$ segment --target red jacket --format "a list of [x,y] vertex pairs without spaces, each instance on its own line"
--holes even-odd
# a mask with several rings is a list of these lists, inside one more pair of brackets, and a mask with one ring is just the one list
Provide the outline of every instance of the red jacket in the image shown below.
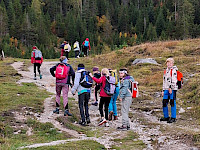
[[[89,41],[89,50],[91,50],[90,43]],[[81,44],[84,45],[85,45],[85,41]]]
[[32,51],[31,58],[31,63],[34,64],[32,63],[37,63],[42,64],[43,60],[43,56],[41,59],[42,60],[35,60],[35,53],[36,52]]
[[92,78],[96,83],[101,84],[102,84],[100,90],[100,97],[112,97],[108,95],[104,92],[104,88],[106,83],[106,77],[104,76],[100,77],[99,79],[94,77]]

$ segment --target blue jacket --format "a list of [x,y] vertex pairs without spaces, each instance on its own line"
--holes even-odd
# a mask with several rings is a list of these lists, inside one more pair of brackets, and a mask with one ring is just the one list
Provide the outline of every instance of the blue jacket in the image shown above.
[[128,90],[129,88],[130,90],[131,86],[130,80],[133,81],[135,81],[133,77],[131,76],[127,76],[121,80],[120,88],[120,92],[119,96],[122,100],[123,99],[126,97],[132,97],[132,96]]

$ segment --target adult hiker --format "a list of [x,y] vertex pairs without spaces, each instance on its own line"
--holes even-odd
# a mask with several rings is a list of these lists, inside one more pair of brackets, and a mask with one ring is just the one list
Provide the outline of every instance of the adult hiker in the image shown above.
[[64,56],[65,55],[68,60],[69,57],[69,52],[71,51],[71,47],[69,43],[66,41],[65,41],[61,44],[60,49],[61,47],[61,56]]
[[56,77],[56,109],[52,112],[58,114],[59,114],[60,100],[61,92],[62,90],[63,96],[63,103],[65,111],[64,112],[64,116],[69,115],[67,116],[71,116],[73,115],[69,112],[68,105],[68,97],[69,85],[71,85],[70,81],[70,77],[72,77],[72,81],[74,81],[75,72],[74,71],[70,64],[67,63],[67,58],[65,56],[61,56],[60,59],[60,63],[57,64],[51,68],[50,67],[50,72],[53,77]]
[[[107,94],[106,93],[104,90],[104,89],[106,85],[106,81],[109,76],[109,70],[107,68],[103,68],[101,72],[101,77],[99,79],[94,77],[91,72],[90,75],[95,82],[99,84],[101,84],[100,91],[100,95],[101,99],[100,97],[99,109],[101,117],[101,119],[98,125],[99,125],[99,126],[104,124],[104,122],[106,127],[108,127],[109,126],[108,121],[109,123],[108,116],[108,109],[111,98],[111,96]],[[104,116],[103,109],[103,105],[105,109],[104,108],[105,114],[105,118]]]
[[80,50],[79,42],[77,40],[74,44],[74,46],[75,58],[79,58]]
[[43,59],[42,52],[36,47],[38,46],[33,46],[32,48],[33,50],[31,54],[31,63],[34,64],[34,80],[37,80],[36,75],[36,68],[37,68],[40,78],[41,79],[42,79],[42,75],[40,69],[41,65],[43,61]]
[[129,91],[131,83],[131,80],[133,83],[134,79],[132,76],[128,75],[127,69],[123,68],[125,69],[120,69],[119,73],[120,79],[121,77],[120,92],[119,96],[121,103],[122,101],[121,105],[122,121],[122,126],[121,126],[116,129],[121,130],[129,130],[130,128],[129,118],[128,115],[130,107],[132,103],[132,96],[130,92]]
[[89,54],[88,49],[90,52],[91,48],[90,45],[89,38],[86,38],[84,42],[82,44],[83,46],[83,50],[84,56],[88,56],[89,55],[88,52]]
[[117,74],[117,70],[109,70],[109,71],[111,75],[112,76],[116,78],[116,86],[114,94],[111,98],[111,100],[109,104],[109,120],[110,122],[113,118],[112,117],[114,116],[114,120],[115,120],[119,119],[117,117],[117,106],[116,102],[119,94],[120,88],[120,84],[119,79]]
[[[178,86],[177,82],[178,82],[177,78],[178,74],[177,73],[178,69],[175,65],[174,67],[174,59],[172,58],[168,58],[166,61],[167,68],[164,72],[163,79],[163,89],[162,93],[163,99],[163,111],[164,117],[159,120],[162,121],[167,121],[167,123],[172,123],[176,121],[176,91],[178,90]],[[168,104],[170,101],[171,109],[171,118],[169,117],[168,110]]]
[[[98,104],[98,99],[97,95],[99,90],[100,90],[100,84],[96,83],[95,84],[94,90],[95,96],[95,102],[91,104],[97,106]],[[101,77],[101,73],[99,72],[99,68],[97,67],[93,67],[93,73],[94,77],[99,79]]]
[[[78,67],[78,69],[75,74],[75,80],[74,85],[71,91],[74,96],[77,90],[78,92],[78,100],[80,112],[81,117],[81,121],[78,123],[84,126],[87,124],[85,123],[89,124],[90,122],[89,113],[88,104],[90,97],[90,91],[91,91],[90,87],[92,87],[92,80],[90,76],[90,78],[91,80],[87,82],[90,82],[90,85],[86,83],[88,78],[89,78],[89,72],[85,70],[85,68],[84,64],[79,64]],[[84,84],[85,83],[87,84]]]

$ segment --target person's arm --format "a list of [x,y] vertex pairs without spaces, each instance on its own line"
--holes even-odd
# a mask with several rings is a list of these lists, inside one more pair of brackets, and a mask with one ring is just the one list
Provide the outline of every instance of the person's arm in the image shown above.
[[41,65],[43,62],[43,57],[41,57]]
[[89,52],[91,50],[90,41],[89,43]]
[[73,85],[71,92],[73,93],[71,94],[75,94],[76,90],[77,90],[80,83],[81,73],[77,73],[76,71],[75,75],[75,79],[74,86]]
[[100,79],[93,77],[92,78],[95,82],[99,84],[103,82],[103,77],[99,78]]
[[69,75],[72,76],[72,81],[74,85],[75,73],[71,65],[70,64],[69,68],[70,66]]
[[121,98],[119,99],[124,99],[126,94],[127,94],[128,89],[129,85],[129,81],[128,80],[124,80],[122,84],[121,84],[119,97]]
[[50,67],[50,72],[53,77],[55,77],[55,73],[53,72],[56,70],[57,64],[55,67],[54,65],[51,69]]

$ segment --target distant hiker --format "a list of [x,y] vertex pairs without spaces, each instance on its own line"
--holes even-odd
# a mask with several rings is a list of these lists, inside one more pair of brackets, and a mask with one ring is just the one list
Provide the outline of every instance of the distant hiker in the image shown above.
[[90,52],[91,48],[90,45],[89,38],[86,38],[84,42],[82,43],[83,47],[83,50],[84,56],[88,56],[88,49]]
[[[172,58],[168,58],[166,61],[167,68],[164,72],[163,79],[163,89],[162,93],[163,99],[163,111],[164,117],[159,120],[162,121],[167,121],[167,123],[172,123],[176,121],[176,91],[178,90],[178,86],[177,82],[178,82],[177,78],[178,74],[177,75],[178,69],[176,66],[172,66],[174,65],[174,59]],[[171,118],[169,117],[168,110],[168,104],[170,101],[171,109]]]
[[67,58],[65,56],[61,56],[60,59],[60,63],[59,63],[51,68],[50,67],[50,72],[53,77],[56,77],[56,110],[53,111],[53,113],[59,114],[60,101],[61,91],[63,92],[63,100],[64,110],[65,108],[64,116],[69,115],[67,116],[71,116],[73,115],[69,112],[68,105],[68,97],[69,85],[71,85],[70,80],[70,76],[72,77],[72,81],[74,81],[75,72],[74,71],[70,64],[67,64]]
[[79,58],[80,50],[79,42],[77,40],[74,44],[74,46],[75,58]]
[[111,100],[109,104],[109,121],[110,121],[112,120],[112,116],[114,116],[114,120],[117,120],[117,107],[116,102],[119,94],[120,88],[120,84],[119,79],[117,74],[117,70],[109,70],[111,76],[112,76],[116,78],[116,82],[115,84],[116,86],[114,95],[111,97]]
[[130,92],[128,90],[130,89],[131,81],[134,81],[134,78],[132,76],[128,75],[127,69],[120,69],[119,73],[121,80],[120,88],[120,92],[119,97],[121,102],[122,102],[121,106],[122,120],[122,126],[121,126],[116,129],[121,130],[129,130],[130,128],[129,118],[128,115],[130,107],[132,103],[132,96]]
[[[91,104],[97,106],[98,104],[98,99],[97,94],[100,89],[100,84],[96,83],[95,84],[94,90],[95,96],[95,102]],[[99,72],[99,68],[97,67],[93,67],[93,73],[94,77],[99,79],[101,77],[101,73]]]
[[43,59],[42,52],[36,47],[38,46],[33,46],[32,48],[33,50],[31,54],[31,63],[34,64],[34,80],[38,79],[36,77],[36,66],[38,71],[40,78],[41,79],[42,79],[42,75],[40,69],[41,65],[43,61]]
[[67,59],[70,57],[68,56],[70,51],[71,51],[71,47],[69,43],[66,41],[65,41],[61,44],[60,49],[61,47],[61,56],[64,56],[65,55]]
[[[90,93],[92,85],[92,81],[91,77],[89,76],[89,72],[85,70],[85,68],[84,64],[79,64],[78,67],[78,69],[75,74],[75,80],[74,85],[71,91],[74,96],[77,90],[78,92],[78,100],[80,112],[81,117],[81,121],[78,123],[81,125],[85,126],[85,125],[90,123],[89,112],[88,108],[88,104],[90,97]],[[87,79],[89,79],[90,77],[90,80]],[[85,113],[84,111],[85,109]]]
[[[101,84],[100,91],[100,95],[101,99],[100,97],[99,109],[101,117],[101,119],[98,125],[99,125],[99,126],[104,124],[104,122],[106,127],[108,127],[109,126],[108,121],[109,121],[108,118],[108,109],[111,98],[111,97],[112,96],[107,94],[105,89],[107,84],[106,84],[110,77],[109,74],[109,70],[107,68],[103,68],[101,72],[101,77],[99,79],[94,77],[91,72],[90,75],[95,82],[99,84]],[[105,115],[105,119],[104,116],[103,111],[103,107],[104,105]]]

